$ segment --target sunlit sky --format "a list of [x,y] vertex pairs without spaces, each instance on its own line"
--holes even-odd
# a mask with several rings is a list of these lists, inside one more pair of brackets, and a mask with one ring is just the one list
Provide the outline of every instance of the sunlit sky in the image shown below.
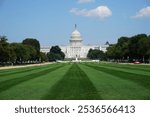
[[145,33],[150,35],[150,0],[0,0],[0,35],[6,35],[10,42],[20,42],[24,39],[29,37],[38,39],[42,45],[65,45],[69,43],[71,33],[74,29],[74,25],[77,24],[78,28],[82,35],[84,44],[104,44],[107,40],[111,43],[115,43],[119,37],[124,36],[132,36],[141,33]]

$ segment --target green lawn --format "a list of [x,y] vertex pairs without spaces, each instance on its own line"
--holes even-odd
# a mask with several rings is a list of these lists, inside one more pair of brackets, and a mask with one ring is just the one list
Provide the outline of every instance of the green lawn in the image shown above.
[[53,99],[68,99],[72,100],[73,99],[78,100],[76,99],[85,100],[83,99],[92,100],[97,100],[97,99],[101,100],[120,99],[120,100],[125,99],[125,100],[150,99],[150,65],[133,65],[111,64],[85,63],[68,63],[64,64],[60,63],[61,64],[54,64],[42,66],[31,67],[21,68],[6,70],[0,70],[0,100],[7,100],[12,99],[10,100],[38,99],[42,99],[46,100]]

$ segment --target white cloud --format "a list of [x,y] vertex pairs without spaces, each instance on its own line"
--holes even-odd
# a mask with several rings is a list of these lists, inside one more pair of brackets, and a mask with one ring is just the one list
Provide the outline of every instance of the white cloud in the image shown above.
[[78,3],[87,3],[94,2],[96,0],[78,0]]
[[100,6],[94,9],[86,10],[88,9],[82,9],[74,8],[69,11],[74,14],[79,16],[90,17],[101,19],[103,19],[111,16],[112,15],[112,11],[106,6]]
[[138,12],[135,16],[132,17],[135,18],[139,18],[150,17],[150,6],[149,6],[147,7],[146,7],[142,9],[139,11]]

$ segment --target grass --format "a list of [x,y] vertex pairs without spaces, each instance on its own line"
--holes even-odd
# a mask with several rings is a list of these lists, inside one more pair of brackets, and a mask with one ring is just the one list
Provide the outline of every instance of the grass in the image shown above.
[[39,99],[50,100],[48,99],[54,100],[54,99],[58,100],[62,99],[63,100],[86,100],[84,99],[91,100],[103,99],[110,100],[110,99],[117,100],[115,99],[124,100],[141,100],[150,99],[150,66],[146,65],[136,65],[108,64],[100,63],[102,64],[94,63],[79,63],[65,64],[59,63],[61,64],[54,64],[42,66],[31,67],[16,69],[4,70],[0,70],[0,100],[27,100],[31,99],[32,100]]
[[67,72],[62,78],[62,79],[53,86],[50,90],[48,95],[43,98],[44,99],[101,99],[96,89],[92,83],[89,79],[87,75],[81,70],[77,64],[73,64],[69,70]]

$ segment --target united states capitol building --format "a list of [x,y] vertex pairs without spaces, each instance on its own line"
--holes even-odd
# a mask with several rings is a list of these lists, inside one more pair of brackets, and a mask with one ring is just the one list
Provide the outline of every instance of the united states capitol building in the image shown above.
[[[77,27],[75,24],[75,29],[72,33],[69,41],[70,42],[69,44],[65,46],[61,46],[61,45],[59,46],[64,53],[65,54],[65,58],[73,58],[71,59],[80,58],[78,59],[83,58],[87,58],[88,51],[91,49],[98,49],[103,51],[104,52],[108,51],[106,49],[109,45],[108,43],[104,45],[85,45],[82,43],[83,41],[82,37],[80,33],[77,29]],[[51,50],[49,49],[53,46],[42,46],[41,48],[41,52],[47,53]]]

